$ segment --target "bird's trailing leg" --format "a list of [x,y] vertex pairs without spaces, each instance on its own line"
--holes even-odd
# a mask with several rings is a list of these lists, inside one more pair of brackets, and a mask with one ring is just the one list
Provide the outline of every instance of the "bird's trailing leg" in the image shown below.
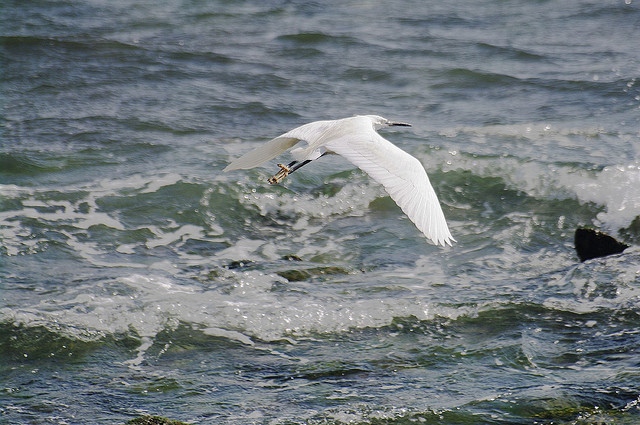
[[268,179],[269,184],[277,184],[281,182],[286,176],[292,173],[303,166],[312,161],[310,160],[306,160],[302,162],[294,161],[291,162],[287,165],[281,164],[277,164],[280,169],[276,174]]

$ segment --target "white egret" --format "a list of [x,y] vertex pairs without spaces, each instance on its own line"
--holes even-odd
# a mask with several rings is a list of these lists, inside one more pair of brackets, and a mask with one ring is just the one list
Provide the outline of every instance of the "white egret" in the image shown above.
[[281,170],[268,180],[271,184],[278,183],[288,175],[308,163],[326,154],[333,153],[339,154],[364,171],[383,186],[390,196],[423,234],[437,245],[450,245],[454,240],[449,231],[442,209],[424,168],[419,160],[399,148],[379,135],[375,130],[390,126],[410,126],[410,124],[390,121],[382,117],[373,115],[365,115],[335,120],[319,121],[309,123],[296,128],[245,154],[228,165],[223,171],[252,168],[272,159],[301,142],[307,143],[290,151],[295,160],[288,165],[278,164]]

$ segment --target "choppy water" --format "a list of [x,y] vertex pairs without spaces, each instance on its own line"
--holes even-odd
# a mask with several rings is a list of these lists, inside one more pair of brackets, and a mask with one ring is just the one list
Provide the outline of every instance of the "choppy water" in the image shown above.
[[[515,424],[590,423],[634,424],[640,422],[640,255],[635,247],[623,255],[579,264],[571,244],[577,225],[593,225],[633,244],[640,238],[632,223],[640,211],[640,7],[632,1],[281,2],[277,1],[56,2],[8,0],[0,6],[1,119],[0,172],[0,422],[14,424],[113,424],[148,412],[195,423]],[[302,123],[366,113],[413,123],[412,128],[383,135],[424,162],[458,244],[446,250],[430,245],[377,185],[342,159],[322,159],[273,188],[264,181],[276,170],[275,163],[255,170],[220,174],[229,160]]]

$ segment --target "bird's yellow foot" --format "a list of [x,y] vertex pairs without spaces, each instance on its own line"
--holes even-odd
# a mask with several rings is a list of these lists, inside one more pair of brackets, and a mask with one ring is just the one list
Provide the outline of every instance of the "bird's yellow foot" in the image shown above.
[[286,166],[283,164],[277,164],[280,169],[275,175],[268,179],[269,184],[276,184],[282,181],[290,172],[290,168]]

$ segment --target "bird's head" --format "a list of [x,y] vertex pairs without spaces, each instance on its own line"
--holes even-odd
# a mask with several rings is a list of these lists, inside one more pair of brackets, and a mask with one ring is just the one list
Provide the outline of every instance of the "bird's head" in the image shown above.
[[385,127],[394,126],[406,126],[410,127],[412,125],[407,123],[401,122],[397,122],[391,121],[383,117],[375,115],[366,115],[366,117],[370,119],[375,130],[378,130]]

